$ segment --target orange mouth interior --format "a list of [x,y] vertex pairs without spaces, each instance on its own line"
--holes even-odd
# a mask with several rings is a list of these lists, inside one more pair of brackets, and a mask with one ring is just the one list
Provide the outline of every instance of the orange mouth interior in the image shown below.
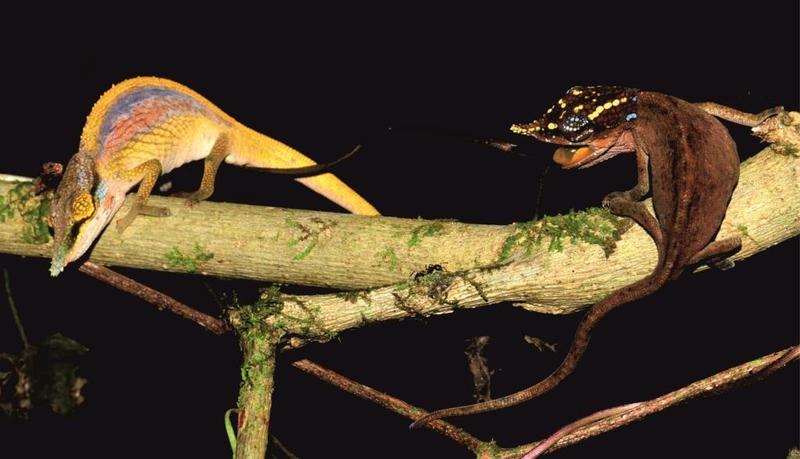
[[563,147],[556,149],[553,158],[554,162],[562,166],[567,166],[578,162],[590,155],[592,153],[592,149],[586,145],[578,148],[571,148]]

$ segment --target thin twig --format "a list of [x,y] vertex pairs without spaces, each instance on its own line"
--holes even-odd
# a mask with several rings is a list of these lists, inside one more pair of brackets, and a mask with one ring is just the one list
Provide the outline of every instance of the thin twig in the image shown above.
[[165,309],[179,316],[193,321],[213,333],[220,335],[230,331],[224,321],[196,310],[178,301],[173,298],[103,266],[92,262],[84,262],[79,269],[83,273],[142,299],[156,306],[160,309]]
[[5,285],[5,290],[7,295],[8,303],[22,342],[25,349],[29,349],[30,345],[19,315],[18,311],[15,305],[10,285],[10,276],[6,267],[3,270]]
[[[548,451],[565,447],[618,428],[698,396],[716,393],[748,378],[755,376],[759,379],[770,375],[781,366],[800,357],[800,345],[786,350],[779,351],[726,370],[659,397],[642,403],[631,409],[623,411],[594,423],[576,430],[557,441]],[[495,456],[503,459],[518,458],[532,449],[538,446],[541,441],[502,450]]]
[[[419,419],[427,413],[426,411],[383,393],[372,388],[354,381],[340,374],[305,359],[291,363],[295,367],[345,391],[413,420]],[[444,435],[465,446],[474,452],[480,451],[488,447],[489,445],[447,422],[435,420],[424,426]]]
[[538,185],[538,189],[535,201],[534,211],[534,215],[533,220],[535,221],[539,219],[540,206],[543,194],[544,185],[544,181],[546,176],[550,169],[550,164],[547,164],[544,168],[539,177]]
[[643,404],[638,402],[601,410],[583,418],[573,422],[563,427],[546,439],[542,441],[534,448],[525,455],[522,459],[534,459],[538,457],[546,451],[561,438],[582,427],[613,416],[618,416],[627,412]]
[[299,459],[299,457],[293,453],[284,445],[279,440],[275,435],[271,435],[271,438],[274,445],[284,454],[286,458],[291,459]]
[[[783,366],[800,357],[800,345],[787,350],[774,353],[716,374],[710,377],[646,402],[631,404],[635,408],[625,409],[618,407],[606,410],[603,419],[580,428],[559,439],[548,450],[558,449],[618,428],[689,399],[726,388],[754,374],[760,379],[768,376]],[[100,265],[86,261],[79,270],[89,275],[153,304],[190,320],[217,334],[223,334],[230,331],[224,321],[202,313],[166,295]],[[427,412],[325,368],[306,359],[292,363],[295,367],[339,388],[413,420],[423,417]],[[426,426],[458,442],[482,457],[489,453],[492,457],[505,458],[517,458],[543,443],[537,442],[512,448],[498,449],[494,444],[481,441],[461,429],[441,420],[430,422]],[[578,423],[585,424],[589,418],[600,417],[595,413],[560,430],[573,430]],[[18,319],[10,294],[8,275],[6,271],[6,290],[17,321]],[[613,416],[608,416],[608,412],[614,412]],[[17,323],[21,331],[21,322]]]
[[[230,331],[222,320],[209,316],[177,301],[173,298],[94,262],[86,262],[80,267],[80,271],[130,294],[134,295],[162,309],[166,309],[184,318],[191,320],[209,330],[220,335]],[[327,369],[309,360],[306,359],[292,363],[296,367],[345,391],[374,402],[383,407],[404,415],[413,420],[423,416],[426,412],[413,406],[349,379],[344,376]],[[485,443],[444,421],[437,421],[426,425],[432,429],[441,433],[475,451],[484,446]]]

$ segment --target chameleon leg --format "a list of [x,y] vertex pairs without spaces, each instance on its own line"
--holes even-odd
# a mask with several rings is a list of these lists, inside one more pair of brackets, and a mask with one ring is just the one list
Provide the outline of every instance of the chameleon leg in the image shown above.
[[637,177],[637,184],[630,190],[623,192],[616,192],[610,193],[604,197],[602,204],[614,215],[631,218],[643,228],[654,241],[659,251],[659,258],[663,255],[660,250],[663,245],[663,237],[660,225],[657,220],[640,201],[650,190],[649,169],[649,153],[644,143],[636,139]]
[[713,241],[690,258],[688,265],[704,263],[721,270],[726,270],[734,267],[734,262],[727,257],[737,252],[741,249],[741,238],[737,236],[717,241]]
[[613,214],[618,216],[631,218],[637,223],[650,235],[659,251],[659,258],[662,258],[663,237],[660,225],[656,219],[641,202],[631,201],[623,198],[615,197],[610,198],[607,196],[603,202],[604,206]]
[[194,192],[187,192],[175,193],[174,196],[182,197],[186,198],[186,204],[192,206],[209,197],[213,194],[215,178],[221,163],[229,154],[229,149],[226,135],[221,135],[216,141],[209,154],[204,161],[204,169],[203,174],[199,188]]
[[602,204],[606,206],[608,202],[617,198],[621,198],[630,201],[640,201],[650,192],[649,161],[649,153],[643,142],[639,142],[636,138],[636,148],[635,152],[637,165],[637,182],[635,186],[629,190],[622,192],[612,192],[605,196]]
[[126,172],[127,175],[135,179],[141,178],[136,196],[134,196],[132,206],[128,213],[117,222],[117,230],[122,233],[133,221],[140,214],[155,216],[169,216],[170,212],[167,208],[145,205],[157,180],[161,173],[161,164],[157,159],[152,159],[143,163],[130,171]]
[[711,102],[704,102],[700,103],[695,103],[695,105],[713,116],[738,124],[751,127],[761,124],[764,120],[782,112],[785,109],[781,106],[770,108],[756,114],[747,113],[726,106]]

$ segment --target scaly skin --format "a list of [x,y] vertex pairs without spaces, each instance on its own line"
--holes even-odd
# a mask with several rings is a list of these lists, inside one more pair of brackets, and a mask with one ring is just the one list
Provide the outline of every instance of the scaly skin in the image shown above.
[[[232,164],[251,167],[307,171],[315,162],[291,147],[242,125],[193,90],[173,81],[152,77],[138,77],[121,82],[105,92],[95,104],[84,126],[78,152],[69,162],[52,204],[51,225],[54,229],[55,246],[50,273],[57,276],[68,263],[78,258],[87,250],[120,208],[128,191],[140,184],[131,211],[119,221],[118,229],[123,230],[140,214],[167,216],[167,209],[150,207],[146,203],[158,177],[190,161],[205,159],[204,173],[200,187],[196,192],[186,195],[190,203],[208,198],[213,192],[217,168],[223,160]],[[379,211],[331,173],[295,179],[355,214],[377,215]]]
[[[725,269],[733,264],[725,258],[739,250],[741,242],[738,237],[715,241],[739,176],[739,160],[735,144],[726,129],[713,115],[752,126],[779,112],[779,107],[754,116],[711,103],[695,105],[667,95],[622,87],[573,87],[539,119],[531,123],[512,126],[512,131],[563,146],[555,151],[554,160],[566,169],[591,167],[621,153],[636,153],[638,182],[632,190],[610,193],[602,202],[613,214],[631,218],[646,230],[654,240],[658,253],[658,263],[651,274],[608,295],[590,309],[578,327],[571,347],[560,366],[542,381],[526,389],[491,401],[436,411],[420,418],[411,426],[419,426],[438,418],[467,415],[506,408],[542,395],[555,387],[573,371],[587,348],[591,332],[606,315],[618,307],[651,294],[689,268],[698,264],[711,264]],[[641,201],[651,192],[655,214],[651,214]]]

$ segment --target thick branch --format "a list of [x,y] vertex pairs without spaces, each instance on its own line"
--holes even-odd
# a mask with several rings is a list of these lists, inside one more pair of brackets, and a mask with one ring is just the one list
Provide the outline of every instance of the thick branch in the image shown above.
[[241,370],[242,378],[238,399],[237,440],[235,455],[235,459],[261,459],[266,457],[267,441],[268,437],[274,384],[274,376],[276,352],[276,343],[281,339],[267,330],[255,330],[252,324],[241,324],[237,329],[243,354],[243,361]]
[[[653,243],[638,226],[630,227],[616,244],[608,229],[616,221],[601,212],[575,214],[567,223],[551,220],[529,224],[497,226],[338,214],[207,202],[187,209],[180,200],[156,197],[153,204],[170,206],[174,216],[165,219],[141,217],[123,234],[106,230],[91,255],[91,260],[106,264],[175,271],[196,269],[204,274],[353,289],[402,282],[429,263],[439,263],[451,273],[482,266],[504,266],[498,269],[485,269],[450,278],[436,286],[413,284],[348,296],[298,297],[283,310],[290,322],[286,332],[300,334],[311,325],[328,334],[368,321],[434,313],[510,300],[538,312],[569,313],[649,273],[656,259]],[[733,259],[741,260],[800,233],[800,156],[784,144],[782,154],[769,147],[743,164],[740,181],[719,236],[724,238],[734,234],[742,235],[743,249]],[[25,255],[49,256],[50,246],[21,242],[24,224],[17,216],[0,225],[0,251]],[[800,113],[782,114],[772,134],[798,138]],[[560,235],[563,251],[557,251],[550,234]],[[6,194],[13,184],[0,183],[0,195]]]

